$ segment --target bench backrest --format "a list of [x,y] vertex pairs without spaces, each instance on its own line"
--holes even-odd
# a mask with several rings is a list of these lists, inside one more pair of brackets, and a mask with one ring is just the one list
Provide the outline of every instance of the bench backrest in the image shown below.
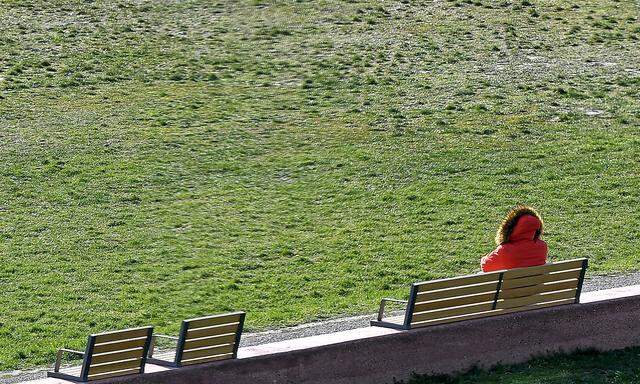
[[89,336],[80,376],[83,381],[88,381],[132,374],[143,373],[147,355],[151,340],[153,327],[137,328],[91,335]]
[[506,271],[502,273],[501,284],[496,309],[518,309],[523,310],[578,302],[585,271],[587,267],[587,259],[580,259],[539,266]]
[[414,328],[490,316],[507,313],[578,302],[588,259],[578,259],[539,266],[508,270],[412,284],[411,290],[404,321],[404,328]]
[[245,312],[236,312],[226,314],[183,320],[178,342],[178,347],[176,351],[175,362],[177,366],[196,364],[232,358],[236,358],[245,317]]

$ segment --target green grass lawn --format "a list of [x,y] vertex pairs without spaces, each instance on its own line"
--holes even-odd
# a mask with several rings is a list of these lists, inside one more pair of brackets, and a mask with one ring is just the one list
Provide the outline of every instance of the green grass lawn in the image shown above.
[[543,358],[538,358],[524,364],[497,367],[489,371],[474,370],[458,376],[427,376],[415,375],[404,384],[635,384],[640,382],[640,348],[629,348],[629,349],[604,353],[588,352],[582,352],[567,356],[559,355]]
[[51,363],[57,347],[82,348],[88,333],[152,323],[161,333],[176,332],[182,318],[235,309],[247,310],[250,331],[374,310],[380,296],[405,296],[409,282],[476,272],[480,256],[491,250],[495,227],[508,208],[519,202],[536,205],[545,219],[552,259],[590,257],[590,274],[640,269],[640,99],[640,26],[637,1],[546,0],[516,1],[197,0],[177,1],[70,1],[0,0],[0,370]]

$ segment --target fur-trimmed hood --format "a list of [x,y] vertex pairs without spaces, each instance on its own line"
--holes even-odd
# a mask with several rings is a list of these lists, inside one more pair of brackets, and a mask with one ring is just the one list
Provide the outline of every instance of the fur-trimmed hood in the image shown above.
[[542,235],[543,229],[543,222],[541,217],[532,207],[521,205],[511,210],[503,220],[496,234],[495,240],[497,245],[504,244],[508,242],[523,240],[536,240]]

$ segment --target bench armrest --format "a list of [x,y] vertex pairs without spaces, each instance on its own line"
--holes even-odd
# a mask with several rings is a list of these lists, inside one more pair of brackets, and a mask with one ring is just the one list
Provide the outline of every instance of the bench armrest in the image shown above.
[[54,372],[59,372],[60,367],[62,358],[65,352],[71,355],[77,355],[82,357],[84,356],[84,352],[64,348],[60,348],[57,353],[54,368]]
[[155,349],[156,339],[156,338],[160,338],[173,340],[177,342],[179,339],[178,337],[160,334],[153,334],[151,340],[150,346],[149,348],[148,357],[152,357]]
[[381,321],[384,316],[384,310],[387,302],[403,303],[406,304],[409,302],[406,300],[402,300],[391,298],[383,298],[381,301],[378,313],[377,321]]

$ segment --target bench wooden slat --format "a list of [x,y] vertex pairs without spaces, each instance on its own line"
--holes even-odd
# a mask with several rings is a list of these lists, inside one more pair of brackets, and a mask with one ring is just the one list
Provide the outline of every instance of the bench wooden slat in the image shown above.
[[140,339],[136,339],[110,343],[95,345],[93,352],[95,354],[102,353],[119,351],[128,349],[139,348],[143,348],[146,342],[146,338],[142,338]]
[[137,368],[139,369],[142,363],[142,358],[138,358],[136,359],[128,360],[100,365],[91,365],[89,369],[89,376],[97,374],[106,373],[128,369]]
[[184,350],[192,349],[197,348],[209,346],[215,346],[224,344],[235,343],[236,335],[232,333],[224,335],[205,338],[197,339],[192,339],[185,341]]
[[226,345],[218,346],[210,348],[201,349],[185,350],[182,356],[182,360],[188,360],[196,358],[214,356],[223,354],[232,353],[234,349],[234,344],[228,344]]
[[423,321],[423,322],[412,323],[410,327],[415,328],[436,325],[469,320],[517,312],[539,309],[556,306],[570,304],[574,302],[573,298],[569,299],[561,300],[551,302],[541,303],[523,307],[508,309],[499,309],[477,313],[432,320]]
[[212,326],[226,324],[235,323],[239,323],[242,313],[235,313],[233,314],[228,314],[222,315],[210,316],[194,319],[186,320],[189,329],[193,329]]
[[575,298],[576,289],[567,289],[567,290],[549,293],[544,293],[528,296],[510,299],[507,299],[498,301],[496,308],[501,309],[506,309],[520,307],[538,303],[540,303],[565,299]]
[[540,293],[557,291],[566,289],[577,288],[579,281],[578,279],[574,279],[557,282],[552,282],[540,284],[532,286],[502,290],[499,295],[499,299],[507,299],[520,297],[527,296]]
[[547,282],[567,280],[574,279],[579,279],[581,272],[579,269],[570,271],[553,273],[544,274],[520,278],[510,279],[505,279],[502,284],[502,289],[509,289],[522,287],[536,285]]
[[575,300],[572,296],[571,298],[552,301],[537,303],[520,307],[512,308],[506,308],[500,309],[498,314],[506,314],[510,313],[521,312],[538,309],[546,308],[561,305],[571,304],[575,302]]
[[476,294],[438,300],[433,301],[417,302],[414,307],[414,313],[443,308],[452,307],[470,304],[487,302],[495,300],[495,292],[487,292],[489,293]]
[[60,368],[59,372],[72,376],[80,376],[81,372],[82,366],[76,366],[74,367]]
[[122,370],[115,372],[106,373],[93,375],[88,377],[88,380],[91,381],[98,380],[115,377],[139,373],[139,368],[134,368],[132,369]]
[[417,294],[416,301],[421,302],[463,296],[474,294],[494,292],[495,293],[498,285],[498,281],[485,283],[455,288],[451,288],[432,291],[424,291]]
[[558,271],[562,271],[574,269],[578,269],[582,268],[584,261],[583,259],[578,259],[574,260],[564,261],[532,267],[520,268],[508,270],[504,272],[504,278],[507,279],[530,276],[552,272]]
[[94,354],[91,359],[91,365],[97,364],[101,364],[110,362],[114,362],[134,358],[142,358],[143,352],[144,352],[143,348],[138,348],[136,349],[128,350],[111,353],[103,354]]
[[411,328],[423,327],[426,326],[442,324],[460,321],[481,318],[496,315],[502,312],[498,310],[490,310],[481,312],[466,314],[455,316],[446,317],[437,319],[425,320],[411,323]]
[[488,311],[493,309],[493,302],[489,303],[485,303],[456,307],[448,309],[431,311],[416,313],[413,314],[411,323],[418,322],[422,321],[449,317],[474,313]]
[[186,340],[211,336],[226,334],[231,333],[235,333],[238,329],[239,323],[234,323],[236,324],[231,324],[218,326],[214,326],[205,328],[200,328],[192,330],[187,330]]
[[144,327],[142,328],[138,328],[126,330],[103,333],[94,335],[96,344],[100,344],[108,342],[146,337],[149,331],[149,327]]
[[455,287],[491,282],[498,282],[500,273],[496,272],[488,273],[443,279],[436,280],[418,283],[413,284],[418,286],[418,292],[422,292]]
[[560,300],[548,302],[538,303],[528,306],[524,307],[515,308],[514,311],[517,312],[523,311],[550,307],[555,306],[575,303],[575,299],[576,298],[572,297],[571,298]]
[[226,353],[228,354],[223,354],[215,356],[200,358],[185,361],[184,359],[181,364],[184,365],[190,365],[223,360],[229,359],[233,357],[233,353]]

